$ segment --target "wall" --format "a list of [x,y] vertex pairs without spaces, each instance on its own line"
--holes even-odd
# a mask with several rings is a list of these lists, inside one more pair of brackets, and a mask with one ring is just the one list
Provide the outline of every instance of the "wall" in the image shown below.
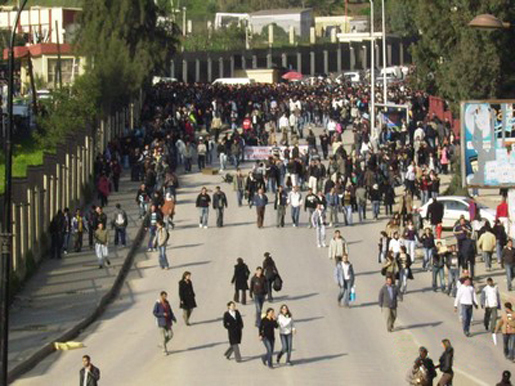
[[[44,257],[50,246],[50,239],[48,235],[48,229],[50,222],[58,209],[69,207],[73,213],[75,208],[83,208],[90,196],[93,186],[93,165],[96,155],[104,150],[110,141],[123,133],[127,129],[134,129],[134,123],[138,121],[141,108],[141,98],[135,103],[100,123],[99,127],[89,127],[78,130],[66,138],[63,144],[58,145],[55,154],[45,154],[42,165],[28,167],[27,176],[22,178],[13,178],[12,185],[12,231],[13,237],[12,262],[13,283],[19,283],[24,280]],[[0,195],[0,207],[3,207],[4,196]]]

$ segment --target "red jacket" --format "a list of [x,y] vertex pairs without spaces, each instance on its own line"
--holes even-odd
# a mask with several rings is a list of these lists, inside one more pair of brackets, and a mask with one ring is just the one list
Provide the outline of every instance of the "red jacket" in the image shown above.
[[508,205],[506,201],[503,202],[502,202],[497,206],[496,215],[496,219],[500,218],[501,217],[508,217]]

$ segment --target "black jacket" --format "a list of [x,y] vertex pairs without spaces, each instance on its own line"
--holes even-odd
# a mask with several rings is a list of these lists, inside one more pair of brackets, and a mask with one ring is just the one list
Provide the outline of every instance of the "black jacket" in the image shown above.
[[228,310],[225,312],[223,318],[223,326],[227,329],[230,343],[232,345],[241,343],[243,325],[243,321],[241,316],[238,310],[235,310],[235,318],[232,317]]
[[384,307],[392,309],[396,309],[397,307],[398,302],[398,298],[402,296],[398,289],[398,287],[393,284],[392,283],[391,289],[392,287],[392,291],[393,297],[390,297],[387,285],[384,285],[381,289],[379,293],[379,297],[378,301],[380,308]]
[[441,202],[437,201],[434,201],[428,206],[426,218],[430,220],[431,225],[437,225],[442,222],[442,221],[444,214],[444,206]]
[[266,338],[270,341],[274,341],[275,339],[275,329],[278,328],[278,324],[276,320],[271,320],[266,317],[264,317],[261,321],[261,322],[259,330],[259,334],[262,338]]
[[187,281],[182,279],[179,283],[179,290],[180,308],[185,309],[192,309],[196,307],[195,295],[192,284],[191,280]]
[[221,191],[218,193],[214,193],[213,196],[213,209],[228,207],[227,199],[225,193]]
[[[91,364],[91,369],[89,373],[88,378],[86,385],[87,386],[97,386],[100,378],[100,370],[94,366],[92,365]],[[85,367],[80,370],[80,386],[84,386],[84,380],[86,373]]]
[[453,367],[453,348],[451,347],[445,350],[441,356],[439,360],[440,368],[441,372],[445,373],[449,373],[452,374],[453,372],[452,365]]
[[202,208],[206,207],[208,208],[210,204],[211,200],[210,196],[206,193],[207,194],[199,194],[196,200],[196,207],[200,207]]
[[267,280],[264,275],[259,276],[258,278],[255,274],[251,279],[250,284],[250,294],[251,298],[254,295],[260,296],[264,296],[268,293],[267,286]]
[[243,264],[236,264],[234,267],[234,273],[233,277],[231,281],[232,284],[235,284],[235,289],[238,290],[246,290],[249,288],[247,282],[248,284],[248,278],[250,274],[248,267],[245,263],[241,263]]

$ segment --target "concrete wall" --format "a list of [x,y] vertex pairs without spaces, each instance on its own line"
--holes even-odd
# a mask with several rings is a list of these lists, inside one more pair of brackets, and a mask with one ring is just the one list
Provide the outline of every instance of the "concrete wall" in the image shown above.
[[[324,73],[332,73],[346,71],[362,70],[370,68],[370,42],[352,42],[307,46],[268,49],[221,52],[185,52],[175,57],[170,67],[174,72],[168,75],[187,82],[211,82],[217,78],[235,76],[231,71],[243,69],[243,64],[248,68],[269,68],[270,61],[266,59],[271,57],[272,66],[282,67],[285,61],[287,66],[306,75]],[[410,42],[395,38],[387,38],[387,60],[390,65],[402,65],[411,63],[411,58],[408,49]],[[206,71],[196,71],[198,62],[201,69],[206,68]],[[378,56],[377,67],[382,61],[382,55]]]
[[[64,143],[57,146],[55,154],[45,154],[42,165],[28,167],[26,177],[20,178],[13,178],[12,187],[12,229],[13,237],[12,260],[12,272],[15,276],[15,281],[20,283],[27,275],[44,257],[50,246],[50,238],[48,234],[48,228],[51,220],[58,209],[70,208],[72,212],[77,208],[83,207],[93,187],[93,165],[96,155],[104,150],[109,142],[116,137],[121,135],[127,129],[133,129],[135,122],[138,122],[141,109],[141,100],[129,107],[101,122],[98,127],[89,127],[78,130],[65,139]],[[0,195],[0,207],[3,207],[4,196]]]

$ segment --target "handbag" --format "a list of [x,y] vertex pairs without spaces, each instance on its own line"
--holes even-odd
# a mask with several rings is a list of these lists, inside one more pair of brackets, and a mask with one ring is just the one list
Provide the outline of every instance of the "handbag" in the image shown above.
[[283,283],[282,278],[277,274],[272,284],[274,291],[278,292],[281,291]]
[[354,285],[351,289],[349,298],[350,302],[352,302],[356,301],[356,294],[355,287]]

